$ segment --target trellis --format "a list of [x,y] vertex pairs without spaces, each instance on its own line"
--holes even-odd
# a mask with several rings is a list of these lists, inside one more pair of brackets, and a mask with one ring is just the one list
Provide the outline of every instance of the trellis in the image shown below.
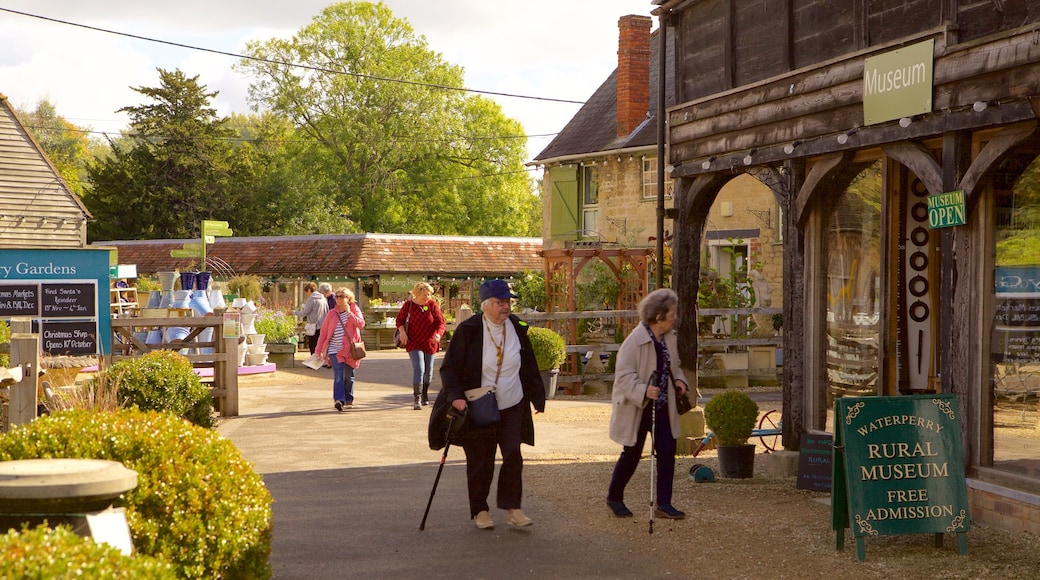
[[[619,311],[634,310],[647,291],[649,266],[654,262],[654,250],[650,248],[567,248],[544,251],[547,312],[573,312],[577,309],[576,290],[576,280],[587,265],[598,260],[606,265],[613,274],[619,285],[617,303],[612,306]],[[578,341],[578,320],[574,318],[549,320],[548,326],[563,336],[569,345],[576,345]],[[562,369],[559,381],[566,384],[575,383],[580,372],[580,353],[570,353]],[[614,322],[625,336],[638,322],[635,318],[618,316]]]

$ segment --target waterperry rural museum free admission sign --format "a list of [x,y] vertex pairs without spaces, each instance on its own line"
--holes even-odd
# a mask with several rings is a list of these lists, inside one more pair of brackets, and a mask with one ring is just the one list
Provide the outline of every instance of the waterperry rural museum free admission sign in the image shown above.
[[970,527],[957,400],[952,394],[887,397],[856,397],[835,399],[835,445],[833,461],[832,524],[837,536],[837,549],[843,549],[845,529],[851,527],[855,538],[858,560],[865,560],[864,538],[869,536],[922,533],[934,533],[936,546],[941,546],[944,533],[957,533],[959,553],[967,553],[966,533]]

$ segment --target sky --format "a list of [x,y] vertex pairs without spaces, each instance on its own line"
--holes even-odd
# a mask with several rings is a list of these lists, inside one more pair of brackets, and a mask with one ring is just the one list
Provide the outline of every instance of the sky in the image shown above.
[[[584,102],[617,66],[618,19],[626,14],[651,15],[651,0],[384,0],[396,17],[405,19],[445,61],[464,67],[467,89]],[[43,98],[55,105],[58,114],[77,125],[115,134],[127,124],[127,116],[116,109],[150,102],[129,87],[159,87],[157,68],[180,70],[219,94],[211,103],[221,115],[251,112],[245,96],[251,79],[232,69],[238,58],[151,42],[0,11],[0,35],[5,45],[0,54],[0,91],[18,108],[31,109]],[[149,0],[0,0],[0,8],[88,26],[241,55],[247,41],[290,37],[332,2],[325,0],[183,0],[179,2]],[[580,104],[488,95],[501,106],[505,115],[520,121],[530,136],[558,133],[580,108]],[[551,136],[529,138],[528,159],[532,158],[552,140]]]

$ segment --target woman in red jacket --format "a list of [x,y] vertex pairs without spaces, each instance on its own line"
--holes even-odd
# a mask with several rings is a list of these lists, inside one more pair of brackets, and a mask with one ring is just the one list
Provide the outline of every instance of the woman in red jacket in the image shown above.
[[431,285],[425,282],[418,282],[411,292],[412,298],[404,303],[396,318],[396,324],[400,332],[400,340],[409,355],[413,371],[413,410],[420,410],[422,405],[429,405],[428,391],[432,376],[434,356],[439,349],[439,344],[446,327],[445,320],[436,300],[432,299],[433,289]]

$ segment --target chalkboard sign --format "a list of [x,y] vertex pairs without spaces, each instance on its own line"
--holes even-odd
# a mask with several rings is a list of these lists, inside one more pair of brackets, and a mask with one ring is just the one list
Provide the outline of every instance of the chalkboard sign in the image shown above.
[[94,355],[99,353],[97,321],[71,321],[61,320],[57,321],[45,320],[40,323],[39,329],[41,350],[51,356],[69,355],[73,356]]
[[944,532],[957,532],[960,554],[967,553],[966,533],[970,526],[957,400],[954,395],[937,394],[888,397],[836,398],[834,411],[835,423],[833,466],[832,524],[837,533],[837,549],[844,549],[844,528],[851,528],[856,539],[857,559],[865,559],[864,536],[921,533],[934,533],[939,545]]
[[17,283],[0,285],[0,318],[24,316],[34,317],[39,315],[39,285],[34,283]]
[[70,283],[45,283],[41,285],[41,296],[42,316],[46,318],[92,317],[97,316],[97,286],[93,283]]
[[832,484],[832,456],[833,436],[828,433],[805,433],[802,437],[799,457],[798,474],[796,488],[800,489],[831,492]]

